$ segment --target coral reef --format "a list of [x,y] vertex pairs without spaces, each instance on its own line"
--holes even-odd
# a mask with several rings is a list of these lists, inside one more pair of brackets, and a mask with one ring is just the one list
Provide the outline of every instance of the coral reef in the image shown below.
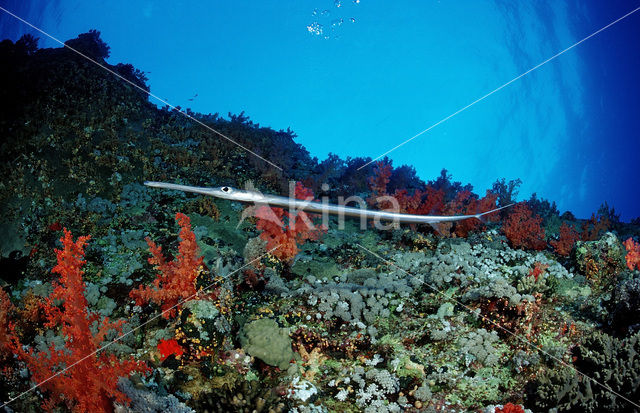
[[[184,109],[192,117],[284,168],[279,172],[170,108],[159,109],[146,100],[146,76],[132,65],[105,63],[110,50],[95,30],[66,42],[138,86],[139,90],[65,49],[38,49],[35,37],[0,42],[0,90],[11,105],[0,114],[0,169],[4,177],[0,185],[0,266],[0,393],[14,411],[65,410],[79,411],[402,412],[634,411],[636,406],[615,393],[638,400],[638,344],[640,304],[638,226],[620,222],[613,208],[605,204],[589,220],[577,219],[569,211],[560,215],[554,202],[534,196],[481,221],[473,219],[452,224],[402,227],[381,231],[347,220],[343,228],[330,218],[327,229],[317,225],[311,214],[268,207],[253,211],[236,202],[142,186],[144,179],[206,186],[251,184],[264,192],[283,194],[294,181],[294,195],[301,199],[323,197],[336,204],[340,196],[359,195],[373,206],[386,209],[393,198],[402,212],[421,214],[473,214],[517,201],[520,180],[498,179],[485,195],[454,179],[446,170],[425,183],[409,165],[394,167],[389,159],[369,164],[369,157],[313,159],[290,130],[274,130],[251,121],[245,114],[205,115]],[[68,230],[92,237],[73,238]],[[573,369],[606,385],[599,386]]]

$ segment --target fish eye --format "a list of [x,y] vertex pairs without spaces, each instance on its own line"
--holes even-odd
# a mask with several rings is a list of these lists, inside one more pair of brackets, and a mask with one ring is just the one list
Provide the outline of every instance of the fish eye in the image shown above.
[[222,187],[221,190],[226,193],[230,192],[230,188],[225,186],[226,187]]

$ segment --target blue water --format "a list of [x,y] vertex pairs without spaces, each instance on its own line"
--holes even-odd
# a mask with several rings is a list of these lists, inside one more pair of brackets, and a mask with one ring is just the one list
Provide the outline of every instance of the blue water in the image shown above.
[[[95,27],[111,47],[110,63],[128,62],[147,73],[152,92],[171,103],[206,113],[246,112],[254,121],[277,129],[291,127],[298,135],[297,140],[321,159],[331,152],[343,156],[378,156],[639,6],[640,1],[581,2],[533,1],[359,1],[205,1],[94,1],[60,0],[54,2],[9,0],[0,4],[63,41]],[[640,216],[637,185],[640,154],[639,124],[640,114],[640,15],[639,11],[389,154],[395,165],[412,164],[423,179],[433,179],[446,167],[456,180],[472,184],[480,194],[498,178],[523,179],[520,198],[528,198],[531,193],[557,202],[560,211],[571,210],[577,217],[588,217],[606,200],[626,220]],[[41,38],[40,46],[55,47],[59,45],[0,11],[0,37],[16,39],[28,32]]]

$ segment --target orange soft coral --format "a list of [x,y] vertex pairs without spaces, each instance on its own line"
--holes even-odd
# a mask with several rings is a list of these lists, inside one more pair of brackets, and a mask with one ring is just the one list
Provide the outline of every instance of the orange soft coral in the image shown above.
[[181,228],[179,235],[180,239],[178,254],[173,261],[167,263],[160,247],[148,238],[146,240],[149,246],[152,256],[148,261],[159,270],[152,287],[142,286],[130,292],[130,296],[135,299],[138,305],[142,305],[151,301],[161,306],[163,317],[167,319],[175,316],[178,304],[196,294],[196,280],[202,268],[203,260],[199,253],[195,235],[191,229],[190,218],[180,212],[174,216]]
[[[112,401],[128,403],[129,399],[117,389],[118,378],[127,376],[133,372],[148,373],[149,369],[146,365],[133,359],[119,360],[115,355],[100,351],[107,334],[114,330],[120,334],[123,322],[112,322],[88,311],[85,295],[85,284],[83,280],[84,247],[90,237],[80,237],[74,242],[70,232],[64,229],[64,235],[61,239],[63,250],[56,250],[57,264],[52,271],[60,275],[59,283],[54,283],[54,289],[43,305],[47,319],[45,326],[52,328],[60,328],[60,332],[65,339],[64,349],[58,348],[52,343],[48,351],[36,353],[32,350],[27,350],[19,343],[17,338],[12,339],[12,350],[27,364],[34,382],[39,384],[41,390],[49,393],[49,399],[44,402],[43,406],[46,410],[50,410],[63,401],[73,412],[109,412],[113,410]],[[97,322],[96,332],[90,327]]]
[[[287,262],[292,260],[298,254],[298,245],[302,245],[307,240],[314,239],[318,239],[321,235],[324,229],[320,227],[316,227],[307,214],[302,211],[291,212],[278,208],[272,208],[265,206],[261,206],[256,211],[257,222],[256,226],[261,232],[260,237],[267,242],[267,249],[272,250],[271,254],[282,261]],[[295,188],[295,198],[304,200],[313,199],[313,192],[298,182]]]
[[571,252],[574,246],[576,241],[580,239],[580,234],[574,227],[567,224],[568,223],[563,223],[560,228],[560,234],[558,240],[552,240],[550,243],[554,249],[556,253],[562,256],[568,256]]
[[639,271],[640,269],[640,243],[635,242],[632,238],[628,238],[623,244],[627,251],[626,257],[625,257],[628,268],[632,271],[636,266]]
[[543,219],[532,212],[525,203],[519,203],[513,207],[511,212],[504,221],[502,229],[514,248],[524,248],[538,250],[542,250],[546,247],[545,232],[541,225]]

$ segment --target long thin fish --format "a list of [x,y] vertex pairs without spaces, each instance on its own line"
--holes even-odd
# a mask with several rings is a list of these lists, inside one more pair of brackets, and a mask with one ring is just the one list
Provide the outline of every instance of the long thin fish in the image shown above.
[[430,224],[442,222],[451,222],[474,218],[480,219],[484,216],[508,207],[512,204],[481,213],[470,215],[440,216],[407,214],[385,211],[371,210],[332,204],[309,201],[274,195],[266,195],[253,191],[242,190],[226,186],[212,188],[191,186],[160,182],[146,181],[145,185],[150,187],[176,190],[212,196],[219,198],[248,203],[265,204],[272,206],[283,207],[313,213],[326,213],[345,216],[359,217],[404,223],[423,223]]

